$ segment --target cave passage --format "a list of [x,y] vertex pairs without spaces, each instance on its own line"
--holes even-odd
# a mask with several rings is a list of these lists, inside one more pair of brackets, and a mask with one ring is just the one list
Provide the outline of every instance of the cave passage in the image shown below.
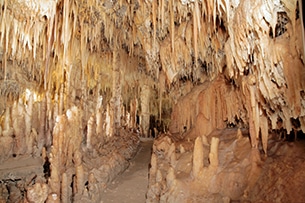
[[135,203],[141,203],[145,202],[146,198],[146,194],[148,185],[148,177],[149,165],[151,157],[151,152],[153,141],[154,140],[148,139],[140,141],[139,150],[137,154],[131,161],[129,166],[127,170],[117,177],[109,186],[102,194],[102,202],[107,203],[115,202],[128,203],[132,202]]

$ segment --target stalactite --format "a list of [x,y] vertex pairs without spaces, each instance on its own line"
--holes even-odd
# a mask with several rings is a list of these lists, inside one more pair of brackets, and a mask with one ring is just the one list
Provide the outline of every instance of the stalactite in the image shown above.
[[[86,83],[86,72],[88,60],[88,53],[86,47],[87,36],[85,24],[83,21],[85,20],[83,18],[81,22],[80,21],[81,37],[81,73],[81,78],[82,94],[83,98],[82,99],[83,109],[86,114],[87,110],[85,104],[87,100]],[[84,115],[86,119],[87,116],[88,115]]]
[[[70,25],[69,19],[70,11],[70,0],[64,0],[63,7],[62,31],[61,41],[63,44],[64,45],[63,50],[63,57],[62,61],[63,61],[62,67],[62,71],[64,71],[64,67],[65,65],[68,48],[69,43],[70,39],[71,29],[69,25]],[[62,78],[64,74],[62,72]]]
[[303,48],[303,58],[305,58],[305,27],[304,24],[305,26],[304,12],[303,14],[304,10],[302,9],[303,7],[303,3],[305,3],[301,0],[298,0],[299,6],[300,15],[301,21],[302,38]]
[[156,17],[157,19],[156,11],[157,13],[157,8],[155,7],[157,7],[156,3],[157,5],[157,0],[153,0],[152,3],[152,15],[153,31],[153,42],[152,46],[154,50],[155,49],[156,43],[156,38],[157,26]]
[[171,40],[171,52],[172,54],[175,53],[175,20],[174,16],[175,18],[174,3],[176,1],[172,0],[169,0],[169,4],[170,20],[170,31],[169,29]]
[[39,133],[43,133],[40,135],[39,136],[44,140],[40,143],[46,144],[46,146],[51,146],[52,141],[51,134],[52,128],[53,130],[55,120],[53,118],[53,108],[51,95],[49,91],[48,90],[45,94],[44,98],[41,105],[40,122],[41,120],[42,125],[41,125]]
[[158,18],[157,25],[158,23],[157,29],[160,30],[161,30],[161,19],[162,21],[161,16],[161,10],[162,4],[161,0],[157,0],[157,7],[158,5],[157,12],[157,20]]
[[[14,20],[12,38],[11,43],[12,55],[15,55],[17,50],[16,47],[17,49],[17,42],[18,44],[17,38],[18,26],[18,22],[15,18]],[[35,58],[36,51],[36,47],[34,47],[34,56]],[[34,38],[34,45],[37,39]],[[37,29],[38,33],[34,33],[37,34],[38,36],[39,32]],[[36,37],[38,37],[37,35]]]
[[265,155],[267,155],[268,139],[268,120],[266,116],[265,115],[261,115],[260,118],[259,122],[260,126],[261,133],[261,137],[263,148]]
[[[7,53],[6,46],[4,46],[3,49],[2,63],[2,67],[4,75],[4,80],[8,79],[7,78]],[[5,40],[6,42],[6,39]]]
[[1,30],[0,43],[3,44],[3,41],[5,33],[5,24],[7,17],[6,18],[7,14],[7,0],[3,1],[5,2],[2,2],[3,9],[1,22]]
[[55,29],[53,32],[55,21],[56,23],[55,17],[56,19],[56,14],[55,16],[56,10],[56,4],[54,4],[53,10],[53,14],[55,15],[52,15],[48,22],[47,29],[47,39],[48,37],[47,44],[45,64],[44,79],[44,89],[47,90],[47,86],[49,79],[49,70],[51,53],[53,45],[53,42],[56,41],[56,33]]
[[59,97],[58,104],[59,102],[58,109],[58,115],[62,115],[64,110],[64,84],[63,82],[60,86],[59,91]]
[[198,55],[198,38],[197,40],[198,34],[198,23],[199,23],[201,22],[197,22],[197,14],[196,9],[193,9],[193,18],[192,16],[193,20],[193,40],[194,52],[195,60],[195,64],[197,67]]
[[5,29],[5,37],[3,51],[3,57],[2,61],[4,69],[4,80],[8,79],[7,78],[7,59],[9,56],[8,57],[9,51],[9,41],[11,22],[11,15],[9,19],[5,19],[7,20],[5,23],[6,28]]
[[200,9],[199,10],[198,0],[195,0],[194,3],[194,8],[193,8],[195,11],[195,16],[192,16],[196,18],[196,20],[198,27],[197,25],[198,29],[199,34],[201,30],[201,23],[200,25],[201,19],[200,21],[201,16]]
[[251,144],[253,148],[257,148],[258,142],[257,144],[257,140],[259,135],[259,117],[258,106],[256,98],[256,91],[255,80],[254,76],[250,76],[250,77],[245,80],[247,81],[243,81],[243,91],[245,95],[248,100],[246,106],[249,116],[249,131],[251,140]]
[[59,100],[58,91],[57,91],[53,94],[55,94],[54,99],[53,103],[54,102],[53,108],[52,112],[53,110],[53,120],[56,121],[58,115],[62,115],[60,114],[59,113]]
[[213,17],[214,29],[216,29],[216,22],[217,14],[217,10],[216,10],[218,5],[217,2],[217,0],[214,0],[213,7]]

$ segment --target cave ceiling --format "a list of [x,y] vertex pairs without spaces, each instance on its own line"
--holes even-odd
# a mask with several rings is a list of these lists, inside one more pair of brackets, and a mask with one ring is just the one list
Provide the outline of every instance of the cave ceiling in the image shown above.
[[15,97],[26,87],[31,87],[37,91],[59,89],[64,81],[79,78],[86,83],[87,89],[93,89],[100,83],[104,88],[113,86],[112,77],[113,56],[117,54],[122,62],[119,66],[120,72],[124,76],[125,84],[130,86],[141,85],[158,85],[170,91],[171,87],[179,82],[190,81],[195,85],[212,80],[221,75],[235,88],[245,89],[250,86],[255,88],[257,92],[254,100],[274,124],[279,119],[305,117],[304,42],[304,27],[302,23],[301,1],[291,0],[260,0],[256,1],[244,0],[227,1],[223,0],[144,0],[37,0],[1,0],[0,23],[1,83],[1,95]]

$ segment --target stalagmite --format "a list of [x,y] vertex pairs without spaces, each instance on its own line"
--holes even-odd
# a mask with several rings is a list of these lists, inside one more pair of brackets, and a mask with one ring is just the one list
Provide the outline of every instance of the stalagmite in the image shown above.
[[60,190],[59,167],[59,160],[57,156],[56,158],[58,151],[57,153],[56,148],[52,148],[52,152],[51,152],[49,160],[50,160],[51,166],[50,165],[51,175],[49,180],[50,192],[47,201],[47,202],[54,203],[60,202]]
[[21,99],[19,99],[19,100],[15,102],[12,111],[13,126],[14,132],[14,136],[15,134],[14,140],[14,144],[13,153],[16,155],[20,155],[25,153],[26,151],[26,145],[23,144],[26,143],[26,138],[23,134],[26,126],[25,125],[25,120],[24,116],[25,112],[24,111],[24,107]]
[[193,158],[192,175],[194,178],[198,178],[200,175],[203,169],[204,163],[204,155],[202,139],[200,136],[196,138],[194,147]]
[[88,184],[89,194],[91,195],[89,195],[92,202],[96,202],[100,201],[100,195],[98,186],[97,181],[93,173],[90,173],[88,179]]
[[48,189],[47,184],[43,183],[35,183],[35,184],[27,189],[26,194],[26,198],[29,203],[42,203],[46,201],[48,194]]
[[110,113],[110,106],[111,105],[107,104],[106,114],[105,125],[106,136],[108,137],[112,135],[113,129],[111,126],[112,126],[112,121]]
[[76,196],[80,197],[82,195],[85,181],[84,173],[84,169],[82,163],[81,157],[81,153],[78,151],[77,150],[74,154],[74,159],[75,169],[76,175],[75,173],[76,179]]
[[91,149],[91,140],[94,133],[94,118],[95,117],[91,116],[88,122],[87,129],[87,134],[86,145],[87,149]]
[[68,203],[69,201],[69,187],[68,178],[66,173],[64,173],[62,174],[61,187],[61,202],[64,203]]
[[210,165],[212,168],[217,167],[218,167],[219,162],[218,157],[218,152],[219,138],[213,137],[212,136],[211,143],[210,151],[209,155]]
[[[41,149],[41,152],[39,148],[38,147],[38,134],[35,128],[32,128],[31,132],[28,137],[28,141],[27,146],[28,146],[27,150],[28,154],[30,154],[34,156],[40,156],[40,154],[42,151]],[[43,155],[42,157],[44,157]]]
[[3,131],[8,131],[10,128],[11,117],[10,114],[10,108],[6,108],[5,110],[4,121],[3,127]]
[[103,122],[102,124],[103,120],[102,119],[103,115],[101,111],[101,109],[98,109],[96,113],[96,119],[95,117],[96,123],[96,133],[97,135],[101,135],[101,134],[103,130]]

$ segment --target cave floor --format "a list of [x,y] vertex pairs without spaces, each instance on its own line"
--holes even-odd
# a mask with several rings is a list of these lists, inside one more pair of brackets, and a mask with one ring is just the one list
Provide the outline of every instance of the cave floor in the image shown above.
[[30,177],[31,178],[36,175],[43,176],[43,169],[41,166],[43,165],[43,161],[40,157],[34,158],[30,156],[18,156],[20,157],[11,158],[0,164],[0,180],[10,180],[12,181],[22,179],[26,177]]
[[102,194],[102,203],[118,202],[123,203],[131,203],[129,202],[138,203],[144,203],[146,199],[146,195],[148,184],[148,175],[149,167],[151,156],[151,151],[153,143],[153,140],[142,140],[140,143],[139,150],[136,156],[131,160],[129,168],[122,174],[115,179]]

